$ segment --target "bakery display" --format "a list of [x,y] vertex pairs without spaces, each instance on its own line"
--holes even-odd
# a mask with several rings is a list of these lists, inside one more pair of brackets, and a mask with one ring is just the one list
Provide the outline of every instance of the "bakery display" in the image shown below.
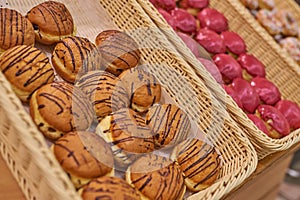
[[63,38],[74,35],[75,33],[75,24],[72,16],[67,7],[62,3],[55,1],[46,1],[35,6],[29,10],[26,16],[32,24],[34,29],[35,35],[36,40],[41,43],[48,45],[58,42]]
[[276,139],[281,138],[288,135],[290,132],[290,127],[288,122],[284,116],[279,110],[272,106],[268,105],[259,105],[256,112],[256,115],[264,121],[269,133],[269,136]]
[[[97,68],[100,69],[101,57],[100,52],[98,52],[96,46],[86,38],[81,37],[77,36],[72,36],[65,38],[61,39],[56,45],[52,53],[52,58],[51,56],[52,63],[56,71],[59,75],[63,79],[68,82],[74,83],[76,79],[79,79],[79,72],[83,74],[89,71],[93,68],[96,70]],[[86,66],[91,65],[93,66]]]
[[180,168],[176,162],[172,162],[169,158],[164,157],[153,154],[148,154],[136,160],[133,164],[131,164],[128,168],[126,172],[126,181],[130,184],[134,186],[140,193],[143,199],[149,199],[172,200],[182,200],[185,192],[186,188],[182,174]]
[[32,46],[22,45],[18,45],[7,50],[2,54],[0,56],[0,67],[2,72],[10,83],[14,91],[19,98],[24,102],[28,102],[33,92],[45,84],[50,83],[54,80],[54,71],[51,65],[47,56],[40,50]]
[[94,133],[90,132],[79,131],[77,132],[70,132],[56,140],[52,147],[53,152],[55,157],[62,167],[68,174],[75,187],[78,188],[86,184],[91,180],[98,177],[105,176],[114,176],[114,163],[112,155],[112,151],[109,145],[100,137]]
[[139,157],[144,154],[151,153],[154,149],[154,137],[150,128],[146,124],[142,117],[132,110],[127,108],[124,108],[119,110],[104,118],[98,125],[96,129],[96,133],[100,135],[106,142],[110,143],[112,148],[115,160],[119,167],[123,168],[126,167]]
[[225,31],[220,34],[220,35],[223,40],[226,47],[228,51],[236,55],[239,55],[243,53],[246,53],[247,49],[246,45],[243,39],[237,33],[230,31]]
[[129,105],[129,97],[126,90],[125,86],[122,80],[110,73],[103,71],[100,70],[96,71],[91,71],[82,76],[79,80],[76,81],[75,85],[83,91],[87,96],[89,100],[93,106],[94,111],[98,121],[100,121],[111,113],[118,110],[122,108],[127,108]]
[[205,142],[198,139],[189,139],[182,142],[174,148],[172,152],[171,159],[178,163],[183,174],[186,186],[190,191],[196,192],[204,189],[208,187],[214,183],[218,177],[220,170],[221,161],[218,154],[212,146]]
[[177,106],[173,104],[157,104],[159,105],[152,106],[146,114],[146,118],[145,116],[146,123],[151,129],[153,131],[155,144],[156,148],[169,147],[173,145],[177,144],[184,140],[189,136],[191,129],[191,123],[187,114],[181,109]]
[[87,130],[90,126],[94,118],[93,114],[92,107],[85,95],[82,91],[72,85],[68,83],[62,82],[54,82],[43,86],[34,92],[30,100],[30,114],[33,120],[41,132],[48,138],[52,140],[55,140],[62,136],[66,133],[74,131]]
[[243,70],[243,77],[244,79],[249,81],[250,80],[254,77],[258,76],[260,77],[264,77],[266,76],[265,67],[263,63],[253,55],[252,54],[242,53],[244,54],[240,54],[237,59],[238,62],[241,66]]
[[96,178],[91,181],[86,185],[79,190],[79,193],[83,200],[96,200],[100,199],[119,200],[141,200],[141,197],[137,190],[130,185],[123,179],[116,177],[111,177],[103,176],[105,177]]
[[212,54],[225,53],[226,49],[223,39],[215,32],[206,28],[202,28],[200,29],[199,29],[195,37],[195,40],[207,51]]
[[130,107],[134,110],[138,112],[146,112],[150,107],[159,102],[160,102],[161,98],[161,86],[157,79],[156,80],[155,76],[144,70],[144,69],[140,67],[136,67],[130,69],[123,72],[119,77],[124,84],[125,87],[130,98]]
[[105,70],[117,76],[121,74],[124,70],[132,68],[137,66],[139,62],[140,58],[140,54],[139,47],[132,37],[127,34],[127,33],[116,30],[106,30],[101,32],[96,36],[95,43],[98,47],[102,55],[103,59],[103,65]]
[[30,21],[22,15],[22,14],[15,10],[7,8],[0,8],[0,53],[13,47],[19,45],[26,45],[33,46],[35,42],[35,36],[33,27]]

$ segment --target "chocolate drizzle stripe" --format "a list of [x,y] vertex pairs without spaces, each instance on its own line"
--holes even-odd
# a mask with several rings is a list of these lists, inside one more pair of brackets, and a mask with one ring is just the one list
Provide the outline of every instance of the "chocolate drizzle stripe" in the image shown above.
[[116,55],[115,55],[112,53],[108,51],[101,50],[102,54],[110,55],[110,56],[118,59],[125,63],[130,69],[130,64],[125,60],[121,58]]
[[[12,39],[13,35],[13,26],[12,25],[10,26],[9,39],[9,47],[12,47],[12,41],[13,37]],[[14,20],[13,16],[14,12],[13,10],[10,10],[10,19],[11,25],[12,24]]]
[[8,9],[4,8],[5,9],[0,9],[5,12],[1,12],[1,28],[2,32],[1,30],[1,35],[0,37],[3,37],[2,42],[2,46],[4,46],[6,40],[5,36],[6,38],[6,16],[8,12]]
[[[16,39],[15,43],[13,44],[15,45],[20,43],[18,43],[19,41],[19,33],[18,35],[19,29],[19,22],[20,24],[23,28],[22,22],[20,17],[20,23],[19,21],[19,17],[18,13],[14,13],[16,14],[15,18],[16,17],[15,21],[16,21],[15,33],[13,34],[17,36]],[[23,32],[22,33],[24,32],[21,30],[19,30]],[[22,44],[21,42],[20,44]],[[25,32],[25,29],[24,30]]]
[[45,23],[47,23],[47,22],[44,12],[39,8],[41,7],[36,7],[37,9],[41,14],[43,18]]
[[[128,51],[125,46],[121,44],[118,45],[118,46],[110,44],[108,45],[103,45],[99,46],[99,49],[102,51],[108,51],[119,54],[115,56],[120,57],[124,55],[124,54],[128,54],[132,56],[134,59],[138,61],[139,59],[139,58],[135,53],[134,51]],[[124,47],[125,47],[125,48],[121,48]]]
[[[79,165],[80,167],[80,163],[74,154],[75,153],[64,145],[57,142],[56,144],[55,142],[55,145],[60,147],[64,149],[69,153],[68,156],[68,157],[72,157],[72,158],[78,167]],[[64,162],[65,158],[64,160],[63,158],[61,162]]]
[[121,43],[117,40],[113,42],[115,42],[115,44],[118,44],[116,45],[121,46],[125,48],[124,50],[127,54],[128,53],[137,60],[141,59],[140,58],[138,54],[135,52],[139,49],[131,48],[131,46],[127,46],[126,43]]
[[66,105],[66,103],[60,98],[54,95],[47,93],[42,93],[38,95],[45,98],[46,98],[54,103],[59,109],[59,111],[55,114],[59,115],[63,113],[64,112],[64,108],[63,107],[59,102],[60,102],[64,105]]
[[[189,155],[185,157],[180,162],[180,164],[184,164],[186,162],[190,159],[194,157],[196,157],[202,152],[203,152],[207,144],[203,144],[200,149],[196,146],[191,146],[192,149],[193,147],[192,151],[188,151],[191,149],[189,148],[190,149],[186,152],[189,152]],[[206,151],[206,154],[203,154],[205,155],[200,158],[203,159],[208,155],[206,155],[207,153]],[[182,156],[181,154],[180,156]]]
[[[80,54],[81,62],[82,64],[84,61],[85,57],[83,51],[82,40],[78,38],[72,37],[70,37],[70,38],[73,42],[77,48]],[[73,58],[72,61],[73,63],[74,61],[74,65],[72,66],[75,66],[75,59],[73,62]],[[80,45],[78,42],[78,41],[81,43]],[[73,69],[75,72],[75,67]]]
[[54,73],[52,69],[50,68],[47,70],[41,73],[39,72],[41,71],[46,67],[44,66],[48,64],[46,62],[45,65],[41,68],[39,68],[37,72],[29,79],[24,83],[24,87],[26,87],[32,83],[33,83],[41,77],[47,74],[49,74],[47,79],[48,81],[50,77],[54,77]]
[[[14,75],[19,76],[26,72],[30,70],[32,70],[32,66],[36,64],[35,63],[41,62],[39,61],[41,60],[37,59],[41,54],[42,56],[42,52],[40,50],[39,53],[38,51],[36,55],[35,55],[28,61],[22,66],[20,66],[20,68],[16,73],[16,74]],[[45,58],[45,60],[48,60],[48,58]]]
[[[57,16],[51,8],[49,8],[46,6],[42,4],[39,5],[42,6],[45,10],[46,11],[49,13],[56,25],[58,29],[59,33],[59,35],[62,35],[61,29],[59,25],[59,23],[57,17]],[[47,21],[44,22],[48,23]]]
[[67,41],[61,40],[61,42],[67,49],[72,61],[73,70],[75,71],[76,68],[75,57],[73,53],[73,51],[71,47],[72,46],[68,46],[70,45],[66,42]]

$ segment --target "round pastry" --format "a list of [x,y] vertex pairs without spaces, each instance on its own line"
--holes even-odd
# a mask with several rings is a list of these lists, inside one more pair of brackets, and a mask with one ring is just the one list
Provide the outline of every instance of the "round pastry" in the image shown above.
[[269,136],[272,138],[276,139],[281,138],[288,135],[290,132],[290,127],[288,122],[284,116],[279,110],[272,106],[268,105],[259,105],[257,109],[256,115],[264,121],[267,128],[269,132]]
[[289,37],[282,39],[279,43],[283,49],[285,49],[292,58],[299,64],[300,64],[300,40],[294,37]]
[[231,56],[227,54],[215,54],[217,55],[213,56],[213,60],[218,68],[223,77],[223,81],[226,83],[231,83],[233,79],[242,77],[242,71],[241,67],[237,61]]
[[140,58],[140,53],[138,44],[126,33],[115,30],[107,30],[98,34],[95,42],[97,46],[98,46],[103,57],[103,64],[106,68],[106,72],[107,71],[117,76],[127,69],[132,68],[138,65]]
[[296,103],[289,100],[281,100],[277,102],[275,106],[284,116],[287,120],[290,126],[291,130],[294,130],[300,128],[300,108]]
[[196,8],[201,9],[205,8],[209,6],[209,0],[187,0],[188,6],[192,8]]
[[46,1],[40,4],[39,4],[34,7],[27,13],[27,17],[31,22],[33,24],[35,35],[36,40],[41,43],[49,45],[55,43],[59,41],[63,38],[70,36],[75,35],[75,31],[74,22],[72,17],[69,11],[64,4],[59,2],[53,1]]
[[33,46],[35,42],[35,36],[33,27],[31,23],[27,18],[23,17],[20,13],[15,10],[10,9],[6,8],[0,8],[0,53],[8,49],[18,45],[31,45]]
[[198,57],[197,59],[201,62],[206,69],[213,77],[219,84],[222,84],[223,83],[222,76],[218,68],[214,63],[213,61],[206,59]]
[[203,10],[198,13],[197,17],[200,23],[200,27],[203,28],[207,27],[207,28],[216,32],[219,33],[223,32],[228,30],[228,24],[227,20],[224,15],[215,9],[211,8],[204,8]]
[[183,41],[186,45],[191,51],[195,56],[195,57],[199,57],[201,56],[200,53],[200,48],[201,48],[199,44],[198,44],[196,40],[194,40],[191,36],[181,32],[176,32],[177,34]]
[[259,129],[267,135],[270,136],[269,131],[266,126],[264,121],[260,118],[257,116],[253,114],[247,114],[247,116],[257,127]]
[[224,89],[229,96],[231,96],[231,97],[235,102],[238,106],[239,107],[243,110],[243,105],[236,92],[232,89],[231,85],[226,85],[224,84],[222,85]]
[[1,54],[0,59],[0,67],[3,73],[12,86],[12,88],[19,98],[24,102],[28,102],[33,92],[37,89],[44,85],[53,81],[54,79],[54,72],[47,56],[43,52],[36,48],[31,46],[23,45],[20,45],[13,47]]
[[161,98],[161,86],[158,82],[154,75],[153,75],[138,67],[134,68],[132,68],[123,72],[119,77],[122,81],[128,93],[128,96],[130,96],[130,107],[136,111],[139,112],[143,112],[147,111],[150,107],[159,102]]
[[241,78],[237,78],[233,80],[232,85],[232,89],[234,90],[241,102],[244,110],[245,111],[249,113],[254,113],[256,109],[259,105],[260,104],[260,100],[258,95],[253,87],[251,87],[250,83],[247,81]]
[[78,188],[88,183],[91,179],[103,176],[109,175],[114,176],[113,160],[112,151],[110,147],[102,138],[95,134],[90,132],[84,132],[80,131],[78,132],[71,132],[66,134],[57,140],[52,147],[54,155],[62,167],[68,174],[75,187]]
[[124,180],[120,178],[116,177],[112,177],[104,176],[105,177],[101,177],[94,179],[80,189],[79,192],[83,200],[97,200],[101,199],[118,200],[141,200],[141,197],[137,190],[130,185]]
[[243,70],[243,78],[247,80],[251,80],[252,77],[257,77],[255,76],[264,77],[266,76],[265,68],[264,64],[253,55],[249,54],[240,54],[238,58],[237,59],[238,62],[241,66]]
[[278,20],[276,19],[275,14],[276,11],[271,11],[264,9],[262,9],[257,12],[256,17],[258,21],[269,33],[269,34],[273,35],[277,35],[281,33],[282,31],[282,23]]
[[196,32],[197,28],[196,20],[195,20],[194,16],[189,13],[185,10],[180,8],[174,8],[170,13],[173,18],[174,19],[176,28],[181,31],[187,33],[191,34],[195,32]]
[[274,0],[258,0],[259,8],[262,9],[273,10],[275,8],[275,4]]
[[176,4],[175,0],[150,0],[151,3],[157,8],[161,8],[167,11],[170,11],[176,8]]
[[33,120],[41,131],[46,137],[50,139],[55,140],[64,135],[65,133],[74,131],[87,130],[90,126],[93,120],[93,116],[92,107],[88,100],[82,91],[70,84],[63,82],[54,82],[43,86],[34,92],[30,101],[30,114]]
[[107,72],[98,70],[100,71],[91,71],[81,77],[75,84],[78,87],[86,94],[93,106],[97,119],[99,122],[105,117],[111,113],[120,109],[125,108],[129,106],[129,97],[125,88],[122,81],[117,77]]
[[229,52],[233,53],[234,54],[239,55],[243,53],[246,53],[247,48],[245,43],[243,39],[236,33],[231,31],[225,31],[220,34],[220,35],[223,40],[225,45]]
[[153,154],[148,154],[136,160],[131,166],[129,166],[126,172],[126,181],[138,189],[143,199],[149,199],[172,200],[182,200],[186,189],[183,176],[177,163],[173,162],[169,159],[164,157]]
[[289,12],[285,10],[279,10],[275,13],[275,17],[281,22],[282,26],[282,31],[283,35],[288,36],[297,36],[299,27],[297,21],[293,15]]
[[171,159],[179,164],[181,170],[183,174],[185,181],[186,187],[193,192],[197,192],[204,189],[208,187],[214,183],[218,177],[220,170],[220,161],[219,156],[215,150],[212,146],[198,139],[189,139],[184,141],[175,147],[172,152]]
[[210,30],[206,28],[202,28],[204,29],[199,29],[199,30],[196,36],[195,35],[195,40],[206,50],[210,53],[215,54],[221,53],[225,53],[226,49],[223,39],[215,32]]
[[170,13],[165,10],[161,8],[157,8],[157,10],[162,16],[171,27],[172,29],[176,30],[176,23],[174,19],[173,18]]
[[258,7],[258,0],[239,0],[241,1],[243,5],[246,5],[244,6],[251,10],[256,10]]
[[134,161],[135,159],[143,154],[151,152],[154,150],[154,139],[152,133],[150,129],[145,123],[144,119],[142,117],[132,110],[127,108],[124,108],[119,110],[104,118],[98,125],[96,129],[97,134],[104,138],[106,142],[110,143],[111,145],[116,163],[121,167],[126,167]]
[[189,118],[185,112],[175,105],[171,104],[164,104],[152,106],[149,110],[146,115],[146,125],[147,123],[153,132],[155,143],[156,148],[160,148],[178,144],[180,142],[186,139],[190,133],[191,128],[191,124]]
[[93,65],[96,70],[97,62],[100,69],[101,58],[100,51],[98,56],[91,56],[92,54],[96,54],[97,50],[96,46],[87,39],[82,37],[70,36],[59,41],[56,45],[52,54],[52,63],[56,71],[60,76],[60,77],[69,82],[74,83],[76,79],[79,72],[84,73],[92,69],[90,67],[82,65],[87,64],[91,61],[88,61],[95,58],[99,58],[97,61],[93,60],[94,64]]
[[266,104],[270,105],[274,105],[281,99],[281,95],[279,89],[270,81],[265,78],[261,77],[256,77],[252,79],[250,83],[253,88],[254,86],[254,88],[256,92],[259,96],[260,100]]

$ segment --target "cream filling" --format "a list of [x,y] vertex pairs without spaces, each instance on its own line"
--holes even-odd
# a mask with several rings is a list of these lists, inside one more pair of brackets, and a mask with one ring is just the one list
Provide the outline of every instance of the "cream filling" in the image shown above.
[[64,38],[71,36],[72,36],[76,35],[77,29],[77,28],[74,24],[74,28],[73,33],[65,35],[58,36],[49,34],[49,33],[44,32],[40,30],[35,30],[36,35],[38,35],[38,40],[42,42],[44,41],[44,42],[48,44],[52,44],[57,42]]
[[143,112],[147,111],[149,107],[138,106],[137,104],[133,103],[132,102],[131,106],[133,109],[139,112]]

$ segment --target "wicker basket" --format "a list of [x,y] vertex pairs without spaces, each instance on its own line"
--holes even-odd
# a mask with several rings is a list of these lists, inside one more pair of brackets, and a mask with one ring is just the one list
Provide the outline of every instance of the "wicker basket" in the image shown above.
[[[257,165],[257,154],[246,136],[220,104],[209,91],[192,69],[176,52],[174,48],[146,14],[136,1],[124,0],[113,1],[105,0],[89,0],[85,1],[77,0],[64,0],[63,3],[67,6],[74,17],[77,28],[77,35],[88,37],[92,42],[101,30],[116,27],[125,31],[133,37],[141,48],[142,64],[148,64],[148,70],[156,76],[163,85],[169,96],[184,109],[195,123],[205,134],[207,138],[216,148],[221,155],[222,162],[221,173],[215,184],[196,194],[191,195],[188,199],[219,199],[241,183],[254,171]],[[15,95],[5,77],[0,72],[0,90],[2,97],[0,101],[0,108],[3,113],[0,117],[0,149],[1,153],[24,193],[27,199],[34,200],[80,199],[69,179],[63,171],[50,151],[47,142],[32,121],[23,105]],[[8,6],[24,13],[30,8],[44,0],[36,0],[18,1],[10,0]],[[110,18],[105,20],[106,12]],[[107,20],[107,24],[102,23]]]
[[[248,52],[256,56],[265,64],[266,68],[267,78],[273,82],[280,90],[283,99],[288,99],[293,101],[300,105],[300,69],[293,59],[289,57],[285,51],[281,49],[277,43],[273,39],[258,23],[246,9],[238,0],[225,0],[221,1],[215,0],[210,0],[210,7],[217,9],[225,15],[229,22],[229,29],[240,34],[245,41],[247,45]],[[287,149],[296,143],[300,141],[300,129],[293,131],[290,135],[280,139],[272,139],[267,136],[255,126],[253,122],[247,118],[245,114],[228,95],[224,95],[225,91],[216,82],[212,77],[186,46],[183,42],[170,27],[149,1],[145,0],[137,0],[153,21],[162,31],[177,50],[185,59],[221,103],[226,106],[232,117],[244,131],[247,135],[257,152],[259,160],[272,153]]]
[[275,4],[277,9],[283,9],[288,11],[295,17],[297,22],[298,22],[298,23],[300,27],[300,7],[296,2],[295,0],[284,0],[286,1],[278,0],[274,0]]

